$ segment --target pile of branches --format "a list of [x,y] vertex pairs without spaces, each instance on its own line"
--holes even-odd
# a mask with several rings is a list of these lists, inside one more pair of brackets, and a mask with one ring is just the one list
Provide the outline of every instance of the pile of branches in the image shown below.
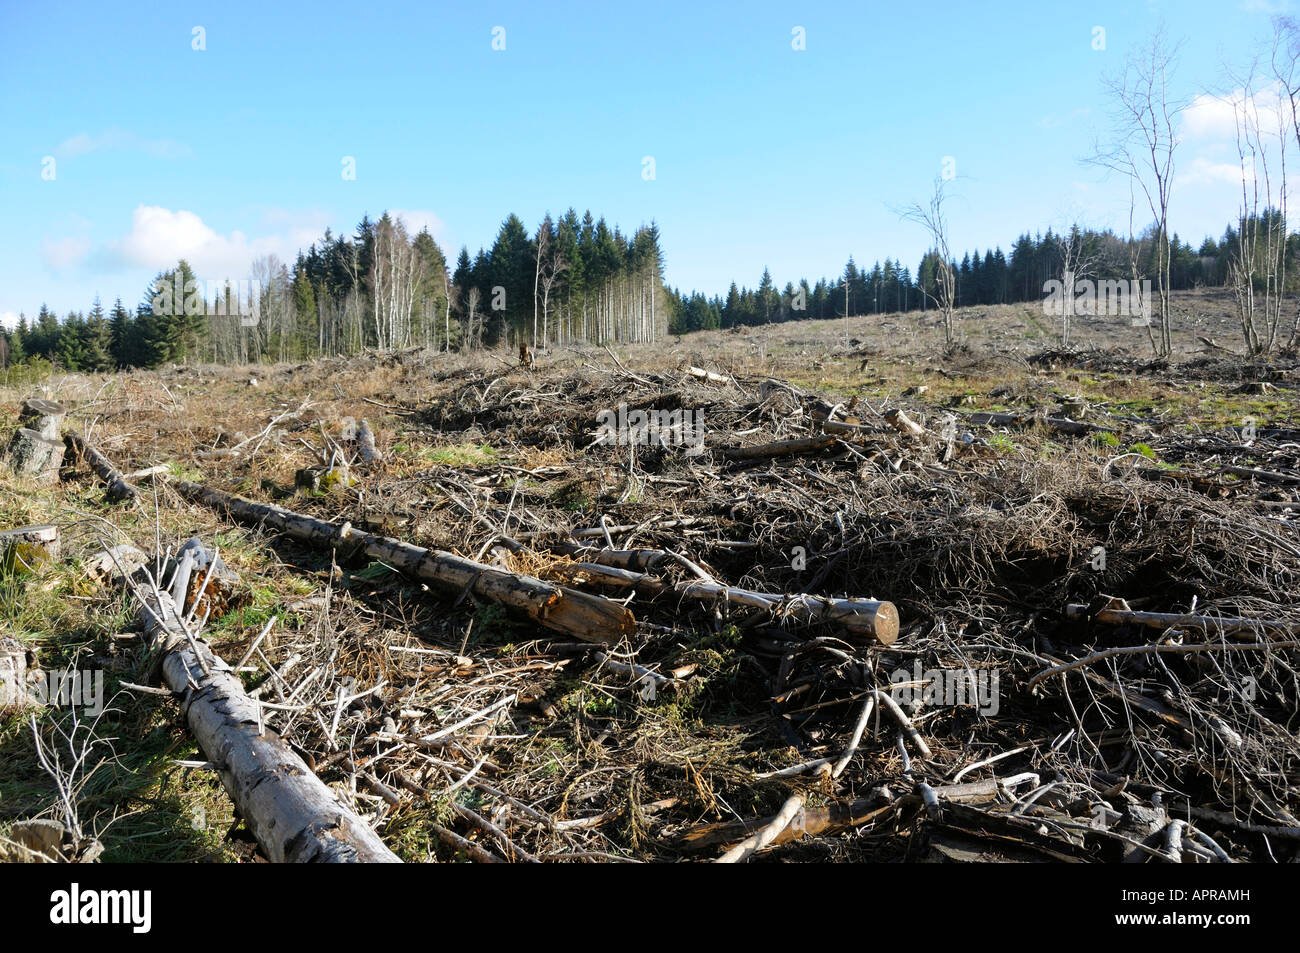
[[[480,861],[669,858],[706,850],[729,862],[753,856],[1209,862],[1295,857],[1300,846],[1296,671],[1300,613],[1293,603],[1300,549],[1289,514],[1300,463],[1290,432],[1157,435],[1123,418],[1057,411],[1026,415],[956,412],[904,398],[891,406],[832,402],[784,382],[687,365],[668,373],[637,372],[612,355],[586,353],[562,375],[498,367],[445,376],[433,401],[403,410],[402,440],[435,446],[490,441],[498,458],[404,470],[357,457],[343,462],[358,477],[333,492],[297,496],[292,511],[197,484],[171,483],[174,505],[206,504],[232,520],[265,528],[289,563],[311,548],[328,552],[330,588],[313,605],[314,624],[261,662],[265,718],[383,832],[426,818],[442,849]],[[603,440],[601,424],[637,411],[684,415],[700,432]],[[1095,435],[1120,432],[1155,440],[1167,467],[1100,454]],[[436,621],[407,605],[414,580],[440,594]],[[343,576],[371,581],[367,595],[332,588]],[[601,608],[559,618],[579,592]]]

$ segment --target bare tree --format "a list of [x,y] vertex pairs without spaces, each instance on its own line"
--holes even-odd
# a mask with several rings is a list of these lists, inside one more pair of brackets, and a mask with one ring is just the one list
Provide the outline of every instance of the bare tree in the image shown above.
[[[1062,347],[1069,347],[1072,328],[1072,318],[1078,315],[1077,306],[1079,281],[1093,278],[1096,267],[1096,254],[1087,241],[1082,229],[1076,223],[1064,234],[1056,236],[1057,250],[1061,260],[1061,297]],[[1096,314],[1095,296],[1089,295],[1085,297],[1084,314]]]
[[1171,98],[1168,84],[1177,64],[1179,45],[1169,46],[1162,31],[1156,31],[1149,44],[1133,55],[1119,74],[1107,78],[1104,84],[1114,106],[1114,139],[1108,144],[1098,143],[1088,161],[1108,170],[1127,176],[1144,198],[1154,221],[1156,294],[1159,305],[1159,340],[1151,339],[1158,357],[1172,353],[1170,290],[1172,252],[1168,220],[1176,147],[1175,122],[1185,105]]
[[941,313],[946,345],[951,347],[956,341],[955,316],[956,278],[952,263],[948,226],[944,205],[946,200],[945,181],[942,177],[936,177],[934,191],[927,207],[917,203],[903,210],[903,219],[924,226],[927,231],[938,260],[936,268],[936,293],[932,295],[922,287],[923,296],[929,296]]
[[[1224,98],[1232,108],[1241,176],[1242,193],[1236,242],[1228,257],[1227,277],[1234,296],[1247,353],[1253,355],[1268,353],[1276,346],[1282,323],[1283,296],[1286,274],[1286,210],[1287,206],[1286,157],[1293,121],[1280,94],[1273,96],[1277,87],[1262,89],[1257,80],[1258,63],[1253,64],[1242,78],[1233,78],[1233,88]],[[1280,34],[1275,34],[1274,65],[1275,75],[1281,67],[1277,57]]]

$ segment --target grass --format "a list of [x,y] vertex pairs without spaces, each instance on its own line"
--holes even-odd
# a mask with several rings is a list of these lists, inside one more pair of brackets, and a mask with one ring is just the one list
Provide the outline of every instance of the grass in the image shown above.
[[470,442],[459,443],[424,449],[420,453],[421,458],[428,463],[436,465],[463,467],[478,466],[497,462],[498,453],[489,445]]

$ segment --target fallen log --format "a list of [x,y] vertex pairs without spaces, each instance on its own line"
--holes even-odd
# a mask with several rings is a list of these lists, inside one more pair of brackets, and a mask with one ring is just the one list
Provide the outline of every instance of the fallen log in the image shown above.
[[[899,624],[896,607],[890,602],[871,599],[843,599],[805,594],[781,595],[758,592],[701,580],[691,580],[675,583],[647,572],[669,561],[677,561],[677,557],[663,550],[602,550],[588,555],[588,561],[575,563],[568,571],[586,574],[594,582],[616,588],[632,588],[655,594],[671,592],[681,597],[710,604],[723,599],[736,604],[764,610],[781,619],[791,619],[804,624],[823,622],[835,624],[860,641],[891,645],[898,638]],[[557,550],[581,553],[580,548],[560,546]]]
[[477,597],[523,612],[544,627],[589,642],[612,643],[635,632],[634,614],[612,601],[490,566],[444,551],[427,549],[393,538],[354,530],[350,523],[339,524],[296,513],[271,504],[259,503],[187,481],[174,481],[173,486],[190,502],[200,503],[248,525],[264,525],[309,544],[334,547],[347,544],[409,576],[461,592],[471,592]]
[[58,440],[62,423],[66,415],[66,410],[63,405],[57,402],[41,398],[30,398],[24,401],[20,414],[20,426],[36,431],[49,440]]
[[727,384],[732,383],[732,378],[728,376],[723,375],[694,366],[687,367],[687,372],[690,376],[702,379],[712,383]]
[[82,459],[107,485],[107,492],[110,499],[121,501],[134,501],[138,494],[137,488],[126,480],[113,464],[99,451],[87,443],[81,435],[70,430],[65,436],[64,440],[69,450]]
[[327,863],[400,862],[375,833],[351,808],[344,804],[272,730],[263,727],[259,704],[245,693],[243,684],[200,636],[188,634],[178,618],[182,610],[168,593],[135,587],[147,647],[161,658],[163,682],[179,698],[186,721],[208,760],[213,763],[225,789],[269,860],[278,863],[323,862]]
[[1193,629],[1207,634],[1245,636],[1253,639],[1262,633],[1293,635],[1300,634],[1300,624],[1276,620],[1269,620],[1240,617],[1136,611],[1123,607],[1106,607],[1095,610],[1085,604],[1068,604],[1065,611],[1066,618],[1073,621],[1088,621],[1112,625],[1133,625],[1162,630],[1173,628]]
[[57,560],[60,552],[60,534],[58,525],[44,524],[14,528],[10,530],[0,531],[0,578],[28,575],[41,566]]
[[53,483],[57,478],[64,454],[64,443],[56,438],[47,438],[38,431],[27,428],[20,428],[13,435],[6,452],[9,465],[16,475],[30,477],[40,483]]
[[807,453],[828,449],[838,443],[838,438],[832,435],[816,435],[807,437],[796,438],[749,447],[739,447],[724,449],[723,454],[727,459],[742,460],[763,459]]

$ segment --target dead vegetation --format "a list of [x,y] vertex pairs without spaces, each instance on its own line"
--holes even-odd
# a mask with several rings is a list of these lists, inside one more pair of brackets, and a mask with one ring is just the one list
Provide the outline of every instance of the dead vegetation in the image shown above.
[[[1300,447],[1290,366],[1258,368],[1271,393],[1235,393],[1249,371],[1220,357],[1160,366],[1107,350],[999,353],[973,347],[923,359],[849,343],[824,347],[821,373],[745,347],[711,362],[692,348],[551,350],[521,366],[504,353],[461,358],[418,351],[259,369],[256,389],[240,370],[203,368],[68,381],[56,389],[72,428],[138,491],[125,497],[77,461],[52,488],[0,475],[0,509],[7,527],[48,522],[65,527],[61,562],[5,581],[0,630],[28,644],[43,667],[107,668],[114,705],[96,724],[114,752],[79,790],[81,832],[101,839],[107,858],[256,858],[209,765],[156,676],[128,595],[83,568],[104,545],[128,542],[166,557],[197,536],[240,574],[240,597],[195,631],[239,680],[270,730],[406,861],[710,860],[758,834],[733,856],[779,859],[1289,860],[1300,847],[1297,698]],[[0,721],[0,823],[58,811],[57,794],[31,757],[35,743],[76,715],[53,706]],[[603,607],[594,619],[635,618],[634,627],[557,628],[548,608],[568,591]],[[381,460],[369,459],[355,432],[365,419]],[[457,580],[420,567],[480,565]],[[242,509],[202,487],[252,501]]]

